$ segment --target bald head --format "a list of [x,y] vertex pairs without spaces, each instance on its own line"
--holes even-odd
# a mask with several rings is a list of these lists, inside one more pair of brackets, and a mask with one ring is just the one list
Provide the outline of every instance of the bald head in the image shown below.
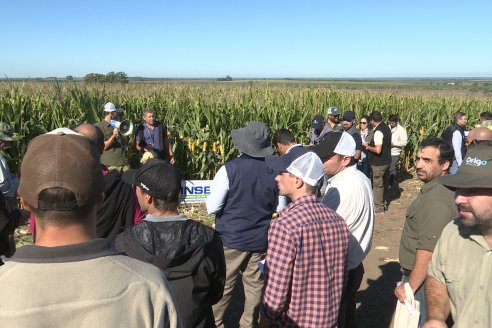
[[473,142],[474,141],[492,141],[492,130],[486,127],[477,127],[472,129],[469,133],[467,137],[467,143],[469,144]]
[[104,136],[102,131],[96,126],[92,124],[84,123],[75,127],[73,130],[74,131],[86,137],[95,143],[95,144],[100,151],[101,155],[103,153],[104,149]]

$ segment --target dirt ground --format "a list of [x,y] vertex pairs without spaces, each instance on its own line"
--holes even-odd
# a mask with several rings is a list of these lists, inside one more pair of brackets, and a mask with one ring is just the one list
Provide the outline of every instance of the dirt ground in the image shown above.
[[384,213],[376,214],[375,225],[373,237],[372,249],[363,262],[365,270],[365,275],[357,296],[357,308],[358,324],[360,328],[385,328],[389,326],[396,303],[396,299],[393,295],[394,288],[397,281],[401,279],[401,273],[398,261],[400,239],[405,218],[406,209],[415,198],[422,183],[408,173],[399,184],[399,189],[386,194],[390,201],[388,210]]

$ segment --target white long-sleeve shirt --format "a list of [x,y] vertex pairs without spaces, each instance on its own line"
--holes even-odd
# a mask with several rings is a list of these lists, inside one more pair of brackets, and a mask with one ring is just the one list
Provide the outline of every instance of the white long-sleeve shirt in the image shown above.
[[455,159],[456,159],[458,166],[460,166],[462,162],[462,155],[461,151],[462,143],[462,136],[459,130],[455,130],[452,136],[452,144],[455,155]]
[[392,135],[391,140],[392,144],[391,151],[391,156],[397,156],[401,154],[402,150],[406,145],[408,141],[408,136],[406,131],[400,124],[396,124],[398,125],[393,129],[390,127]]

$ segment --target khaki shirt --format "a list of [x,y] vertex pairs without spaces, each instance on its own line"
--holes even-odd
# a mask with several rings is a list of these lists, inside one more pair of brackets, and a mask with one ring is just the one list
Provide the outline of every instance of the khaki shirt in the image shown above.
[[[122,144],[122,138],[121,133],[118,138],[112,142],[109,149],[104,151],[101,157],[101,163],[107,166],[119,166],[128,165],[127,156]],[[109,123],[104,120],[95,124],[95,125],[101,129],[104,135],[104,141],[108,140],[112,134],[113,128]]]
[[416,250],[422,250],[433,251],[444,227],[451,221],[459,216],[454,201],[454,192],[440,184],[435,179],[423,185],[418,196],[412,203],[407,210],[406,219],[402,233],[400,245],[399,259],[402,267],[407,270],[412,270],[415,262]]
[[428,271],[428,275],[433,277],[446,286],[449,296],[452,316],[455,323],[454,327],[492,327],[492,313],[491,309],[492,299],[492,250],[480,233],[462,225],[460,219],[457,219],[446,226],[439,241],[436,246]]

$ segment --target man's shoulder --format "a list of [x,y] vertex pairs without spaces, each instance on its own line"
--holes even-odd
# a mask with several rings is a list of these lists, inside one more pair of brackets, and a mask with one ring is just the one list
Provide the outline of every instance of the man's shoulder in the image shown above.
[[324,205],[319,200],[311,200],[309,199],[304,201],[295,203],[295,202],[289,204],[287,208],[282,211],[280,216],[276,221],[290,230],[294,230],[300,227],[312,224],[316,222],[334,222],[339,220],[344,221],[342,217],[337,214],[336,212]]

